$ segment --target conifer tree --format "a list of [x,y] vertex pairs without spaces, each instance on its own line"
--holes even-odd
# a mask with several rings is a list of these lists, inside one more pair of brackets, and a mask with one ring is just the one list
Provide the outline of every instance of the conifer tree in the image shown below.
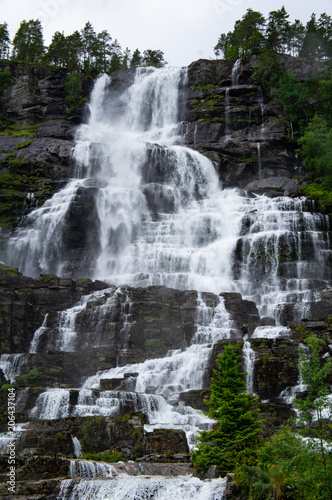
[[142,65],[142,56],[139,50],[140,49],[136,49],[133,53],[133,55],[130,62],[130,67],[133,68],[138,67]]
[[212,465],[218,465],[219,474],[223,476],[234,470],[236,464],[245,463],[250,463],[255,455],[255,446],[257,436],[260,432],[263,421],[258,419],[259,409],[253,407],[258,399],[246,392],[245,372],[241,372],[241,357],[236,352],[235,346],[229,344],[225,349],[223,354],[217,358],[218,369],[213,370],[214,375],[211,379],[211,393],[210,398],[206,402],[209,407],[208,416],[217,421],[216,425],[210,430],[201,432],[197,439],[199,443],[197,447],[192,453],[192,459],[195,467],[206,470]]
[[7,23],[2,23],[4,24],[0,24],[0,59],[8,59],[9,55],[10,38]]
[[35,63],[41,61],[45,49],[43,41],[43,32],[41,24],[39,20],[33,20],[27,21],[23,20],[13,40],[13,57],[18,60],[22,61]]

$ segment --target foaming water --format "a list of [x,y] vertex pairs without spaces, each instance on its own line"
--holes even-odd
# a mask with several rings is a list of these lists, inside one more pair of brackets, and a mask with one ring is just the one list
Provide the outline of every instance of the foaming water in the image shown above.
[[[134,286],[163,285],[176,288],[215,292],[235,290],[256,303],[262,315],[275,317],[277,325],[287,323],[284,311],[292,309],[295,320],[310,316],[310,302],[319,300],[313,291],[329,286],[330,270],[325,264],[330,255],[328,217],[314,213],[305,198],[251,196],[236,189],[222,190],[213,163],[198,152],[186,147],[179,123],[183,117],[183,90],[186,86],[188,72],[183,68],[142,68],[137,71],[131,86],[120,95],[113,88],[111,79],[105,74],[97,79],[91,96],[89,121],[78,128],[73,156],[78,179],[73,180],[42,207],[32,212],[8,242],[4,260],[18,266],[25,274],[32,275],[49,272],[70,276],[74,273],[104,280],[119,286],[125,283]],[[67,246],[65,236],[73,207],[83,193],[89,193],[95,216],[93,224],[89,220],[82,248],[74,252]],[[237,79],[239,63],[234,68],[233,77]]]
[[158,500],[168,500],[170,497],[173,500],[188,500],[188,498],[195,500],[223,500],[226,487],[226,478],[221,478],[212,480],[205,482],[190,476],[179,476],[174,478],[158,476],[142,476],[136,477],[123,475],[110,481],[104,480],[82,480],[78,482],[74,480],[66,480],[62,482],[59,495],[59,499],[64,500],[87,500],[92,498],[95,500],[120,500],[129,499],[144,500],[151,498]]
[[[204,292],[240,292],[244,298],[255,301],[261,315],[274,318],[277,327],[258,327],[251,338],[275,338],[288,336],[287,323],[311,316],[311,303],[320,299],[319,290],[330,286],[331,270],[326,264],[330,254],[328,217],[316,213],[305,198],[280,197],[272,199],[262,195],[252,195],[237,189],[222,189],[214,164],[208,158],[185,146],[185,126],[179,124],[183,119],[183,90],[186,86],[187,70],[175,68],[138,69],[132,85],[120,95],[109,77],[104,75],[97,79],[91,96],[89,121],[78,128],[73,156],[76,177],[42,206],[30,213],[2,247],[0,258],[27,275],[36,276],[43,272],[65,276],[99,278],[115,286],[82,298],[78,304],[58,314],[56,328],[47,328],[47,317],[35,333],[29,352],[56,351],[75,352],[81,349],[105,347],[117,328],[123,352],[128,348],[131,325],[132,302],[124,284],[131,286],[163,285],[184,290],[198,290],[195,334],[189,347],[168,352],[165,357],[127,365],[125,356],[116,368],[101,371],[89,378],[78,389],[77,404],[70,404],[70,390],[63,388],[48,389],[39,395],[29,417],[39,419],[52,419],[95,415],[116,416],[128,411],[144,413],[147,417],[145,433],[157,428],[179,428],[186,432],[189,446],[193,448],[198,430],[210,428],[212,421],[201,412],[185,405],[180,395],[185,392],[199,390],[207,386],[207,367],[216,341],[240,337],[220,297],[211,305]],[[71,475],[83,478],[62,481],[59,499],[147,499],[179,499],[221,500],[224,494],[225,480],[202,481],[188,476],[174,478],[122,475],[106,480],[114,472],[112,467],[84,461],[71,461]],[[24,358],[16,354],[1,356],[1,364],[8,380],[18,375]],[[246,339],[243,352],[249,393],[253,390],[253,372],[255,357],[250,341]],[[82,230],[79,248],[70,248],[67,233],[78,219]],[[226,140],[230,141],[230,91],[226,88],[225,97]],[[102,390],[102,379],[120,380],[119,390]],[[294,389],[279,396],[290,402],[294,398]],[[233,71],[233,83],[238,84],[239,66],[238,62]],[[90,328],[82,334],[78,325],[87,320]],[[76,457],[82,453],[78,440],[73,438]]]

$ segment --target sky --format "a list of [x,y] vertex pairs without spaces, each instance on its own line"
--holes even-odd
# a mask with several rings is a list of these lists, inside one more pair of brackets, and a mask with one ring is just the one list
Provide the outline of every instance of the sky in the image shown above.
[[137,47],[142,53],[145,49],[162,50],[166,61],[173,66],[185,66],[200,58],[215,58],[213,48],[216,44],[221,33],[226,33],[233,29],[235,21],[242,18],[248,8],[261,12],[267,18],[270,11],[280,9],[283,4],[290,15],[289,20],[300,19],[305,25],[314,11],[318,17],[325,12],[332,16],[332,0],[289,0],[284,2],[280,0],[129,0],[0,0],[0,23],[7,22],[11,38],[13,38],[22,20],[38,19],[42,22],[45,44],[49,44],[55,31],[63,31],[66,36],[82,29],[87,21],[91,22],[96,33],[107,30],[113,39],[117,39],[123,49],[127,47],[133,52]]

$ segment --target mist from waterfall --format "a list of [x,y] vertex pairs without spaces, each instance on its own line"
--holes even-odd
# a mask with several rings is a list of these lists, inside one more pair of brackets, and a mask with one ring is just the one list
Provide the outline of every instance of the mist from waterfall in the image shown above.
[[262,315],[274,316],[279,325],[283,305],[293,301],[300,316],[311,314],[304,304],[314,299],[311,289],[327,286],[328,280],[324,263],[329,253],[327,217],[310,212],[305,199],[281,197],[273,199],[264,196],[250,196],[237,189],[222,189],[213,163],[206,157],[184,145],[179,122],[185,115],[182,89],[186,86],[187,72],[182,68],[142,68],[137,70],[133,84],[119,96],[114,92],[110,77],[103,75],[96,81],[89,105],[90,117],[87,123],[80,126],[76,135],[76,144],[73,155],[79,179],[74,179],[50,200],[27,216],[25,223],[8,242],[5,260],[19,267],[24,274],[35,275],[41,272],[72,276],[71,251],[66,248],[66,226],[72,205],[79,192],[92,190],[97,215],[92,237],[79,252],[79,274],[105,280],[118,286],[125,283],[134,286],[163,285],[175,288],[214,292],[235,291],[256,302]]

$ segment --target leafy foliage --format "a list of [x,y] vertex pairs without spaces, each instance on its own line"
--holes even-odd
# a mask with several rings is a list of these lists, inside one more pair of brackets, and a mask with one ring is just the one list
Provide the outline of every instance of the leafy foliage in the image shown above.
[[222,355],[217,359],[218,369],[214,370],[214,376],[211,380],[211,398],[206,402],[209,407],[208,415],[218,422],[210,431],[202,431],[197,439],[200,442],[192,454],[192,459],[195,466],[200,469],[207,469],[212,465],[218,465],[219,472],[222,476],[233,470],[237,463],[250,463],[255,462],[255,444],[257,436],[260,432],[262,420],[258,420],[259,409],[252,409],[257,400],[252,394],[246,393],[245,373],[241,372],[241,360],[233,345],[227,345]]
[[12,84],[12,75],[10,69],[11,68],[0,68],[0,98],[2,98],[6,89],[10,87]]
[[65,86],[66,96],[65,100],[68,108],[72,108],[78,104],[82,98],[83,94],[82,89],[83,91],[82,82],[82,74],[77,72],[76,73],[72,73],[67,76],[65,82]]
[[[326,379],[332,368],[332,362],[330,358],[323,362],[320,357],[321,340],[312,335],[306,341],[309,348],[309,355],[303,348],[299,361],[299,368],[303,381],[307,386],[307,397],[296,399],[294,404],[300,411],[300,417],[296,422],[296,426],[302,425],[302,429],[297,433],[289,427],[285,427],[264,442],[257,452],[259,460],[255,467],[249,467],[242,464],[235,469],[235,479],[242,492],[246,492],[252,500],[288,499],[297,500],[308,498],[315,500],[329,500],[332,496],[332,449],[330,435],[325,426],[324,411],[332,408],[327,395],[329,394]],[[305,427],[315,419],[316,426]],[[302,438],[310,433],[310,437]]]
[[298,143],[301,148],[301,152],[303,159],[303,163],[307,170],[309,176],[313,179],[320,177],[325,177],[328,181],[332,182],[332,128],[330,128],[324,118],[317,114],[316,114],[306,129],[304,135],[299,139]]
[[235,21],[234,30],[225,34],[221,34],[214,49],[217,56],[224,55],[225,59],[234,60],[240,57],[244,59],[254,54],[258,54],[270,50],[280,53],[285,53],[322,61],[332,60],[332,18],[324,12],[317,21],[314,13],[305,28],[299,20],[289,23],[289,15],[284,6],[280,9],[269,13],[268,21],[261,13],[249,8],[241,20]]
[[[76,31],[67,37],[63,32],[56,31],[49,46],[44,47],[42,27],[39,20],[22,21],[13,41],[12,59],[25,62],[40,63],[44,65],[53,65],[57,67],[65,68],[73,72],[83,71],[89,77],[93,77],[102,72],[111,73],[122,68],[145,66],[163,67],[166,63],[163,52],[159,50],[145,50],[142,55],[137,48],[131,57],[131,51],[127,48],[123,50],[117,39],[113,39],[106,29],[97,34],[89,20],[80,31]],[[6,23],[0,25],[0,58],[9,57],[10,39]]]
[[332,465],[332,456],[327,457],[327,468],[330,476],[325,477],[319,459],[319,454],[296,434],[290,427],[284,427],[269,439],[265,441],[258,451],[259,465],[252,467],[242,465],[237,467],[235,471],[235,481],[242,492],[246,492],[251,500],[263,500],[282,499],[301,500],[305,498],[316,500],[327,500],[331,498],[330,494]]

